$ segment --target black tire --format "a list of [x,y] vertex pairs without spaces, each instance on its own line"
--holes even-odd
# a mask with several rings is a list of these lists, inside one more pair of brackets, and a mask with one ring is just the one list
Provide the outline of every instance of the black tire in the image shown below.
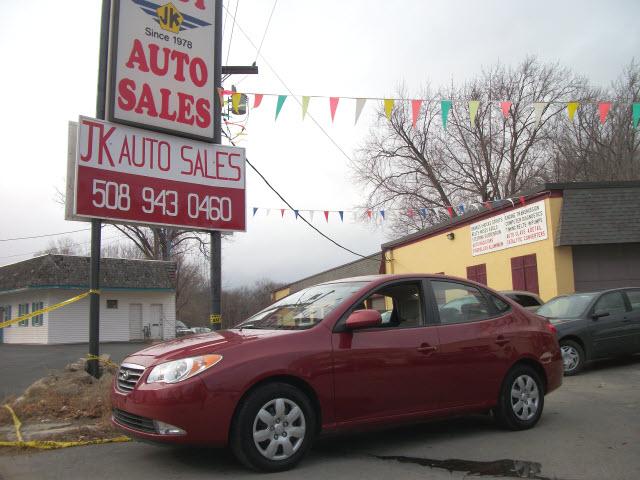
[[[290,384],[273,382],[259,387],[250,393],[242,402],[236,414],[231,428],[230,447],[233,453],[240,462],[250,469],[268,472],[275,472],[287,470],[295,466],[305,455],[311,447],[316,433],[316,415],[309,399],[303,392]],[[261,452],[254,441],[254,422],[262,427],[266,433],[267,428],[273,431],[276,439],[278,432],[257,418],[261,409],[277,399],[284,399],[287,403],[284,408],[290,408],[285,417],[292,412],[291,404],[297,405],[302,412],[302,418],[296,419],[297,427],[304,426],[304,435],[299,439],[291,434],[288,440],[291,445],[301,439],[301,442],[289,457],[282,459],[270,459]],[[272,441],[270,437],[263,441],[260,447],[264,445],[267,450]],[[278,446],[276,452],[281,452],[280,456],[287,455],[282,446]],[[284,429],[285,422],[281,420],[274,428]],[[280,432],[280,443],[287,436],[285,432]],[[273,404],[274,417],[278,415]]]
[[[538,422],[542,413],[544,406],[544,383],[536,370],[530,366],[521,364],[513,367],[506,376],[501,387],[498,405],[495,410],[495,418],[499,425],[510,430],[523,430],[531,428]],[[527,385],[532,385],[528,382],[534,382],[537,393],[535,405],[535,411],[533,411],[533,393],[531,392],[526,398],[514,397],[514,402],[512,402],[512,391],[521,391],[525,394],[529,388],[523,389],[519,386],[523,382]],[[527,416],[532,413],[530,417]]]
[[567,364],[564,357],[566,351],[563,351],[563,356],[564,376],[571,376],[576,375],[582,371],[586,360],[584,350],[580,344],[572,340],[562,340],[560,343],[561,350],[565,349],[569,352],[571,352],[578,357],[572,359],[576,361],[571,361],[571,368],[567,369]]

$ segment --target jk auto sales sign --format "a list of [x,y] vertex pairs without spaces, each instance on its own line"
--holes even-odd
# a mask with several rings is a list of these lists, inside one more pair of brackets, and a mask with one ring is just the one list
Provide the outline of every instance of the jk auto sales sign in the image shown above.
[[222,146],[138,129],[80,116],[77,139],[74,211],[75,216],[141,224],[159,225],[198,230],[246,231],[245,184],[245,154],[242,148]]
[[110,121],[207,141],[213,141],[213,116],[214,25],[214,0],[154,0],[114,0],[109,58],[108,116]]

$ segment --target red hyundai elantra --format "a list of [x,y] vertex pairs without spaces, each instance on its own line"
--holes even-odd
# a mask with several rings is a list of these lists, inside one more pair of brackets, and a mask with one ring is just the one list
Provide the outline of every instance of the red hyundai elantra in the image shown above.
[[113,423],[133,437],[160,442],[220,446],[228,445],[239,460],[249,467],[275,472],[292,467],[303,457],[318,434],[468,413],[493,411],[497,420],[508,429],[517,430],[533,427],[542,415],[544,395],[561,386],[564,368],[553,325],[509,299],[481,285],[466,280],[438,275],[383,275],[346,279],[317,285],[295,293],[271,305],[233,329],[178,339],[142,350],[124,360],[113,386]]

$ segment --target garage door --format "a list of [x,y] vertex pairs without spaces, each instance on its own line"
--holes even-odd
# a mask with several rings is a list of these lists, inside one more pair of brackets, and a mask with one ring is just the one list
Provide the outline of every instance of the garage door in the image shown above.
[[576,291],[581,292],[631,286],[640,286],[640,243],[629,243],[627,244],[585,245],[576,245],[572,246],[573,256],[575,287]]

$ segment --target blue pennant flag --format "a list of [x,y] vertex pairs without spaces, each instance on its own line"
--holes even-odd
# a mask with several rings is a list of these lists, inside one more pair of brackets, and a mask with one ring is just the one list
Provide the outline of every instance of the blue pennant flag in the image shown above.
[[299,210],[294,210],[295,218],[296,219],[298,218],[299,214]]
[[253,216],[255,216],[258,210],[258,208],[257,207],[253,207]]
[[343,221],[343,216],[344,212],[342,211],[338,211],[341,221],[342,223]]
[[459,207],[460,214],[464,214],[465,208],[464,209],[464,204],[460,204]]
[[380,210],[380,214],[383,220],[385,219],[385,210]]
[[421,216],[424,218],[426,218],[427,214],[427,209],[425,208],[421,208],[423,209],[420,209]]

